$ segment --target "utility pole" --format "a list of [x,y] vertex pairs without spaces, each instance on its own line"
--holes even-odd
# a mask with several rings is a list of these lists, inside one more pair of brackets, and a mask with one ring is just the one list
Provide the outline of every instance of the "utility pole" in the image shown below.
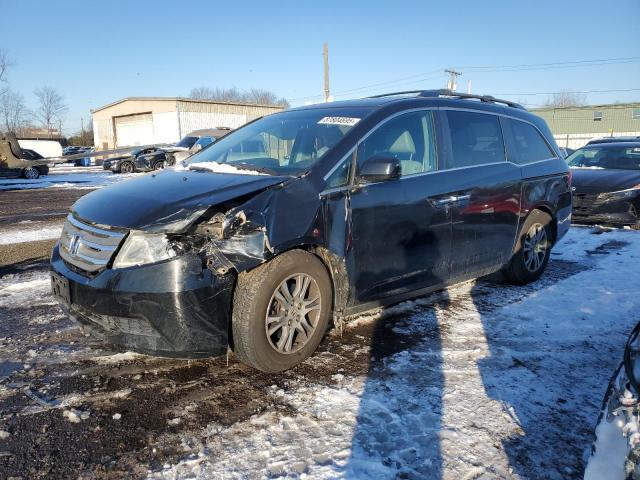
[[461,73],[463,72],[459,72],[452,69],[445,69],[445,73],[447,73],[451,76],[447,84],[447,88],[452,91],[456,91],[457,87],[457,77],[463,74]]
[[329,102],[330,100],[329,72],[328,44],[326,41],[323,45],[324,72],[324,88],[325,102]]

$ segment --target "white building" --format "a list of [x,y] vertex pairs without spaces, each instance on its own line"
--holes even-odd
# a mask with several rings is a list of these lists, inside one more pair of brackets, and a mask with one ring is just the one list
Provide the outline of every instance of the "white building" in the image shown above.
[[175,142],[193,130],[220,127],[236,128],[254,119],[283,110],[282,106],[237,103],[174,97],[129,97],[92,110],[95,148],[101,149],[150,144]]

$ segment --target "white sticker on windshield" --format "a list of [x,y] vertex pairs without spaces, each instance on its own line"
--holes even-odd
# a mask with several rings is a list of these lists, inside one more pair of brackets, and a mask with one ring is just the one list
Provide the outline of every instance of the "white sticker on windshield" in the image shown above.
[[319,124],[342,125],[349,126],[353,126],[357,124],[360,120],[360,118],[346,117],[324,117],[317,123]]

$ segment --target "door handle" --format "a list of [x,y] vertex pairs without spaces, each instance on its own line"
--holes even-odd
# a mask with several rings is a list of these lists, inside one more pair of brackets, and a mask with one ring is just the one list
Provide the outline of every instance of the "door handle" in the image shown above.
[[468,194],[466,195],[464,195],[456,196],[454,202],[462,202],[467,201],[470,199],[470,195]]
[[430,201],[435,205],[438,206],[442,206],[450,204],[456,201],[457,197],[453,196],[452,196],[441,199],[435,200]]
[[457,195],[452,195],[448,197],[436,200],[431,201],[434,205],[439,206],[449,205],[455,203],[468,201],[470,199],[470,195],[468,193],[467,195],[463,195],[455,196]]

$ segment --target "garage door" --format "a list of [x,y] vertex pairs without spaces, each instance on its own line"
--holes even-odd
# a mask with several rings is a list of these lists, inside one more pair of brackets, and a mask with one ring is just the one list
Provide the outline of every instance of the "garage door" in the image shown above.
[[153,126],[152,114],[138,114],[114,118],[116,135],[116,145],[120,147],[142,145],[150,144],[154,143]]

